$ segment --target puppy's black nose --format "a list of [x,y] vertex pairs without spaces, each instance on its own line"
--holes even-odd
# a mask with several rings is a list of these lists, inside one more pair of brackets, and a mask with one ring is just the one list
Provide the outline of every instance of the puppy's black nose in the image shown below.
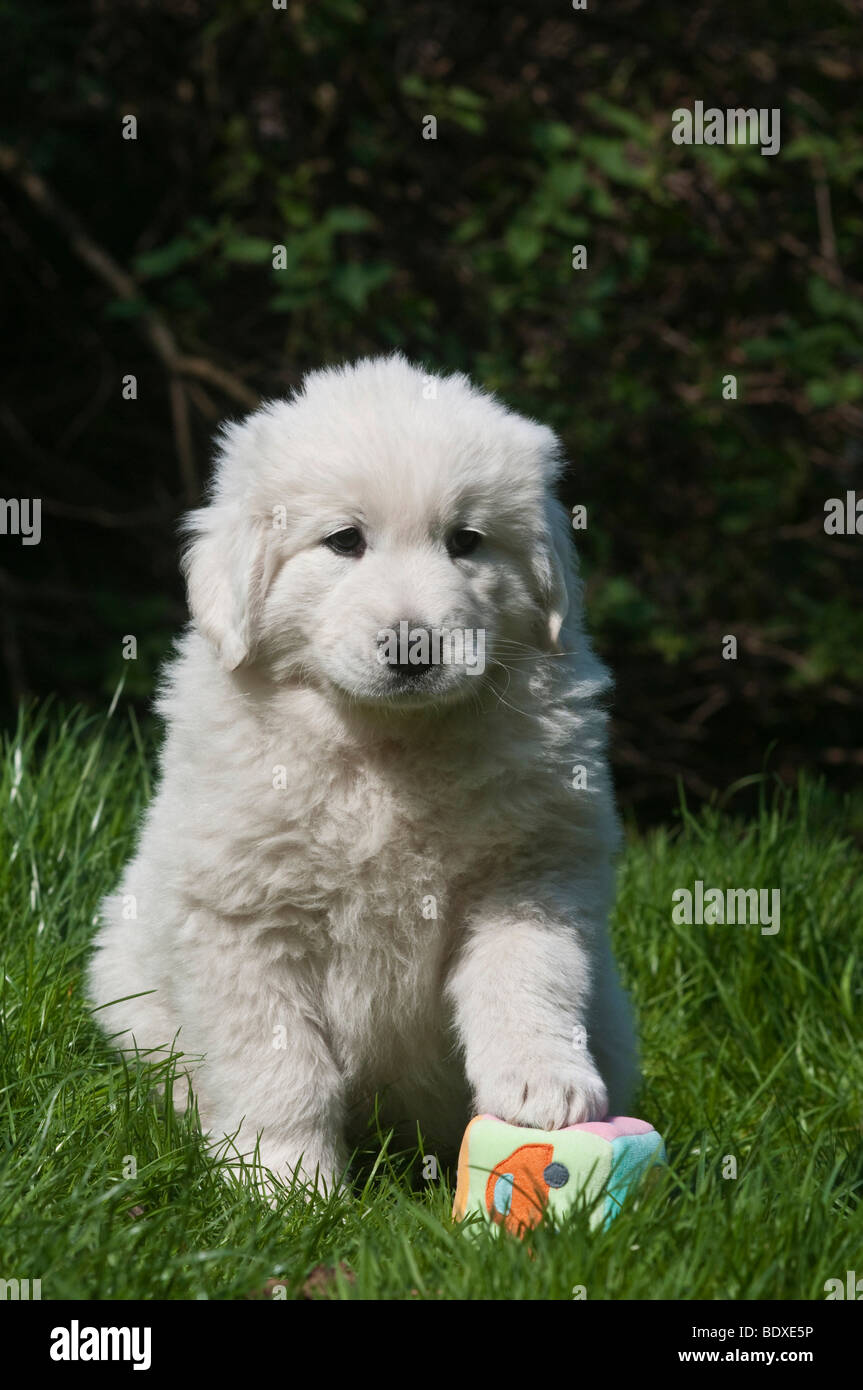
[[378,636],[379,659],[392,671],[394,677],[401,681],[423,675],[437,664],[435,641],[431,626],[417,620],[401,620]]

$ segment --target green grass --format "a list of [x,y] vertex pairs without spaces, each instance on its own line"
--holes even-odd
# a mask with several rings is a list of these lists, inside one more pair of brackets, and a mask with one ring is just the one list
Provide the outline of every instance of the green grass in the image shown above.
[[[621,867],[615,945],[639,1013],[646,1081],[636,1109],[665,1134],[669,1170],[605,1232],[590,1235],[583,1217],[535,1234],[531,1251],[511,1238],[469,1237],[448,1219],[453,1194],[445,1176],[424,1182],[415,1153],[397,1153],[371,1136],[352,1191],[323,1201],[289,1193],[274,1211],[246,1188],[226,1181],[205,1157],[191,1118],[177,1118],[156,1095],[153,1069],[118,1061],[101,1038],[82,997],[81,982],[99,898],[118,877],[149,789],[148,756],[139,735],[104,719],[42,710],[25,715],[3,755],[0,908],[3,942],[0,1215],[0,1278],[42,1278],[42,1298],[234,1299],[250,1296],[274,1279],[296,1298],[316,1265],[340,1269],[314,1296],[369,1299],[569,1299],[580,1284],[590,1298],[824,1298],[824,1280],[863,1268],[863,1068],[859,1024],[863,863],[847,831],[850,813],[818,786],[803,784],[793,796],[765,786],[761,812],[747,823],[711,810],[693,818],[683,808],[676,828],[630,839]],[[671,892],[700,878],[708,885],[781,888],[782,930],[773,937],[747,926],[675,926],[671,920]],[[725,1156],[736,1158],[737,1178],[723,1177]],[[137,1177],[123,1177],[128,1155],[137,1161]]]

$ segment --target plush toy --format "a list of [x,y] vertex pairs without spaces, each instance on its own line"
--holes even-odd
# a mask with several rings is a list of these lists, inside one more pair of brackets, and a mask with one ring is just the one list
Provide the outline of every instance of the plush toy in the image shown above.
[[652,1166],[665,1160],[664,1142],[650,1124],[634,1118],[616,1117],[600,1122],[580,1123],[555,1132],[529,1129],[508,1124],[487,1113],[474,1118],[468,1126],[461,1145],[453,1217],[458,1221],[473,1212],[482,1212],[495,1226],[520,1236],[539,1222],[547,1208],[558,1217],[577,1201],[583,1201],[589,1210],[591,1228],[608,1224],[620,1209],[625,1192]]

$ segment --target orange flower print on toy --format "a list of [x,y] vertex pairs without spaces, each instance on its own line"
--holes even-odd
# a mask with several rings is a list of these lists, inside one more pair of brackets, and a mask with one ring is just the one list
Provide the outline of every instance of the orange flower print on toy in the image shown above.
[[534,1143],[520,1146],[491,1170],[486,1187],[486,1208],[493,1221],[517,1236],[537,1225],[543,1215],[550,1188],[564,1186],[569,1176],[564,1165],[553,1162],[554,1149],[551,1144]]

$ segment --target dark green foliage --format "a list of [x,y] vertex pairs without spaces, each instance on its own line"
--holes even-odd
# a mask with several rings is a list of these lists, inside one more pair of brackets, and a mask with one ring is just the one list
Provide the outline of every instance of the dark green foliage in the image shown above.
[[[44,497],[43,545],[28,551],[3,537],[1,559],[9,610],[4,650],[8,695],[56,687],[92,700],[114,688],[124,633],[140,638],[134,689],[143,698],[184,608],[175,565],[175,518],[205,477],[209,435],[220,417],[243,408],[215,382],[195,379],[188,394],[194,457],[181,471],[165,371],[144,331],[149,311],[160,311],[184,353],[209,359],[264,396],[288,390],[307,368],[397,346],[434,367],[463,369],[561,431],[571,460],[564,498],[588,506],[588,530],[580,535],[594,632],[619,676],[616,752],[623,792],[647,812],[670,805],[680,776],[694,797],[758,768],[773,743],[772,765],[789,780],[805,764],[848,782],[858,766],[863,634],[860,606],[862,538],[824,535],[824,500],[863,486],[862,63],[855,10],[838,0],[686,6],[629,0],[572,11],[565,1],[464,7],[447,1],[292,0],[285,12],[262,0],[45,7],[9,0],[4,11],[11,55],[3,133],[137,284],[122,300],[80,260],[67,232],[8,177],[0,190],[16,335],[2,424],[22,466],[7,491]],[[672,110],[694,104],[780,108],[782,145],[773,158],[747,147],[673,145]],[[120,400],[120,381],[138,375],[138,401]],[[738,636],[738,661],[721,660],[723,635]],[[125,114],[138,116],[138,141],[120,138]],[[588,269],[572,270],[572,246],[587,246]],[[735,373],[739,399],[722,399],[721,380]],[[286,245],[286,269],[272,270],[273,245]],[[437,141],[421,138],[427,114],[437,116]]]

